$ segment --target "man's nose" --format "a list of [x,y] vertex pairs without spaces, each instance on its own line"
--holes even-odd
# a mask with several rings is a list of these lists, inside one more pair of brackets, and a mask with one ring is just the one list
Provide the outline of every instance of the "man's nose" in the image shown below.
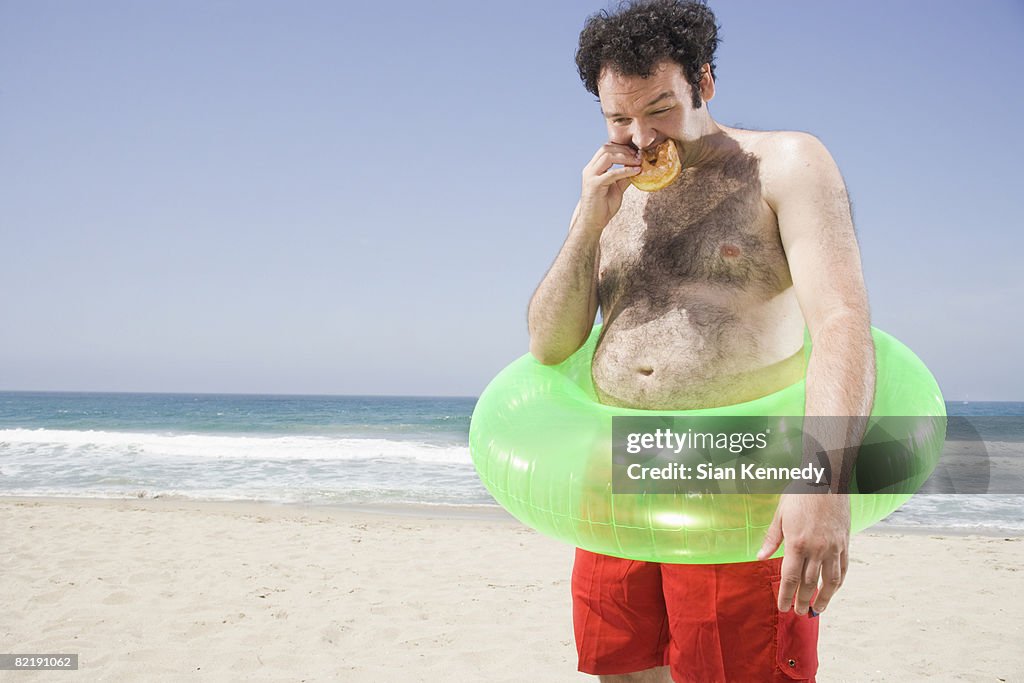
[[631,138],[633,145],[642,150],[651,147],[657,139],[657,133],[650,127],[640,125],[634,122],[631,132]]

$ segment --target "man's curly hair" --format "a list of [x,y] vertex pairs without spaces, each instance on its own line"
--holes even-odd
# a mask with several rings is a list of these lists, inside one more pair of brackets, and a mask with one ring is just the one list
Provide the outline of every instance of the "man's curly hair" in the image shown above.
[[714,14],[701,0],[632,0],[621,3],[613,14],[603,11],[588,17],[580,36],[576,59],[579,74],[587,90],[599,96],[597,84],[603,69],[607,67],[625,76],[649,76],[658,62],[668,59],[683,67],[687,81],[693,86],[692,102],[695,109],[702,105],[699,87],[702,65],[711,64],[711,74],[714,78],[714,54],[719,42]]

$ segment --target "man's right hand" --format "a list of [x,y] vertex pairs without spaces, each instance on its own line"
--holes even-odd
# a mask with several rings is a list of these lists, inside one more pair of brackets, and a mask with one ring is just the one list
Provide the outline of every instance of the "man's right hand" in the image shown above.
[[[582,191],[576,217],[587,229],[602,231],[620,207],[623,195],[629,184],[629,179],[639,173],[641,169],[640,152],[631,146],[608,142],[603,145],[584,169],[582,175]],[[621,168],[612,168],[614,164],[621,164]]]

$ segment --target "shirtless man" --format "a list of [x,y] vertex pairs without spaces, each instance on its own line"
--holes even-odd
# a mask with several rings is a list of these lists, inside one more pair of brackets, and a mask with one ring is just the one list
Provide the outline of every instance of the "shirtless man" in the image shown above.
[[[831,155],[816,138],[806,133],[748,131],[725,126],[713,120],[706,105],[715,95],[714,52],[718,42],[714,15],[702,3],[658,0],[590,18],[581,34],[576,64],[588,90],[599,97],[609,137],[583,170],[581,195],[561,251],[531,299],[528,315],[532,354],[544,364],[558,364],[578,349],[591,332],[599,305],[604,323],[593,361],[593,380],[600,399],[607,404],[652,409],[684,409],[718,406],[754,399],[794,383],[806,372],[806,415],[864,416],[870,413],[874,387],[874,353],[865,288],[845,185]],[[599,675],[602,681],[814,681],[818,618],[844,579],[848,562],[850,510],[846,494],[823,495],[783,494],[756,562],[722,565],[664,565],[611,558],[578,549],[573,574],[574,623],[581,671]],[[639,171],[639,150],[650,150],[669,138],[676,141],[685,170],[671,186],[656,193],[640,192],[628,182]],[[863,433],[863,419],[841,417],[832,435],[818,435],[820,443],[858,445]],[[814,349],[805,367],[802,348],[805,323]],[[785,538],[785,558],[769,559]]]

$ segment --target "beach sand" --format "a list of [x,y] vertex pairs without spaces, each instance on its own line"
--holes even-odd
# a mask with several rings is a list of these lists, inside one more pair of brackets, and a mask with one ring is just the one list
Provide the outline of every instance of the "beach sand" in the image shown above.
[[[453,515],[422,509],[417,514],[248,503],[205,503],[177,500],[117,500],[0,498],[0,653],[79,653],[79,672],[0,672],[0,681],[151,681],[183,679],[309,681],[597,681],[576,671],[569,589],[573,548],[534,533],[498,511]],[[848,580],[822,619],[818,681],[1024,681],[1024,539],[1017,537],[932,535],[925,533],[866,532],[853,538]]]

